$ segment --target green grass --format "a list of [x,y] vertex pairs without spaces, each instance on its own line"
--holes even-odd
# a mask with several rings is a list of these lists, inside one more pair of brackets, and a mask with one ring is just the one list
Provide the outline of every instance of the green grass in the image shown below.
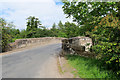
[[13,38],[11,42],[16,42],[14,41],[18,39],[17,38]]
[[24,38],[13,38],[10,43],[13,42],[15,42],[15,40],[20,39],[26,39]]
[[75,55],[66,55],[66,59],[67,59],[69,64],[77,70],[77,74],[73,74],[77,76],[77,75],[81,78],[115,78],[117,77],[113,74],[111,74],[113,73],[107,70],[103,67],[101,65],[99,60],[88,58]]

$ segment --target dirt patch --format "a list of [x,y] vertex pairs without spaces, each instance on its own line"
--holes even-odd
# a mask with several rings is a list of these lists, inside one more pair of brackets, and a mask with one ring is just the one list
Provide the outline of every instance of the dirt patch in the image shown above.
[[[58,67],[62,67],[60,69],[62,70],[59,70],[61,74],[62,77],[65,78],[79,78],[79,77],[74,75],[75,73],[76,71],[77,73],[76,69],[75,69],[71,66],[69,65],[67,60],[63,57],[58,57],[59,61],[58,65],[59,63]],[[82,80],[84,79],[79,79]]]

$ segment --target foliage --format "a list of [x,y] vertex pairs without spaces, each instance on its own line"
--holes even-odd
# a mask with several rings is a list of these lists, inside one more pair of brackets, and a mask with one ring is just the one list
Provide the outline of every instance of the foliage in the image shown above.
[[66,22],[64,26],[64,31],[68,38],[79,36],[79,26],[76,26],[74,23]]
[[27,36],[27,31],[23,29],[23,30],[20,31],[20,36],[19,34],[20,38],[26,38]]
[[60,20],[57,26],[54,22],[53,25],[50,29],[48,29],[43,26],[41,26],[41,24],[38,18],[33,17],[35,16],[31,16],[27,18],[27,29],[25,30],[21,30],[20,35],[19,33],[20,38],[32,38],[47,37],[45,36],[50,37],[74,37],[79,36],[78,29],[79,31],[79,27],[77,26],[73,23],[66,22],[64,25]]
[[58,27],[59,25],[58,29],[63,29],[64,26],[62,22],[60,21],[59,20]]
[[97,58],[102,59],[105,63],[106,61],[106,63],[108,67],[108,69],[112,69],[116,74],[120,74],[120,55],[119,57],[120,51],[120,24],[119,24],[120,22],[117,17],[113,17],[112,15],[108,15],[104,18],[103,18],[99,24],[99,26],[96,26],[94,30],[93,28],[93,31],[92,31],[90,36],[94,39],[94,44],[96,44],[92,47],[93,53],[94,51],[97,55]]
[[8,46],[7,47],[8,43],[10,43],[10,42],[12,38],[10,34],[9,35],[10,29],[9,25],[10,23],[9,24],[2,18],[0,18],[0,22],[2,29],[2,34],[1,32],[2,36],[2,52],[6,51],[6,49]]
[[68,15],[68,17],[73,16],[74,21],[76,21],[82,25],[87,23],[88,25],[88,22],[92,22],[94,20],[95,22],[94,17],[105,16],[109,13],[116,15],[117,15],[118,11],[117,13],[119,5],[118,2],[78,2],[72,1],[74,2],[65,1],[64,4],[63,9],[64,13]]
[[10,28],[10,32],[9,32],[12,38],[20,38],[19,34],[20,36],[20,32],[19,29],[12,28],[11,30]]
[[52,36],[51,34],[52,38],[53,37],[57,36],[58,31],[55,23],[54,23],[51,29]]
[[79,22],[78,23],[78,24],[83,26],[82,29],[83,29],[82,34],[83,34],[87,31],[92,31],[93,28],[98,25],[98,24],[101,20],[102,18],[106,16],[106,15],[110,13],[117,16],[120,16],[119,11],[120,13],[120,5],[119,7],[120,3],[120,2],[81,2],[71,1],[73,2],[67,1],[63,1],[64,5],[63,7],[62,7],[65,14],[67,14],[67,17],[71,17],[71,16],[73,17],[73,21]]
[[30,38],[35,37],[36,31],[37,28],[40,27],[41,24],[38,18],[33,17],[35,16],[31,16],[27,18],[27,30],[26,28],[27,34],[27,38]]
[[20,29],[15,29],[15,24],[14,26],[13,22],[7,22],[5,19],[1,18],[0,17],[0,22],[1,26],[0,24],[1,28],[0,26],[1,30],[1,35],[2,39],[1,40],[1,44],[0,44],[2,47],[2,52],[4,52],[8,49],[6,48],[9,48],[9,43],[13,42],[17,39],[21,37],[20,34],[21,34],[19,30]]
[[93,43],[94,45],[91,49],[97,56],[98,59],[102,60],[101,63],[102,63],[108,67],[108,69],[114,72],[120,76],[120,56],[119,58],[120,50],[120,13],[120,1],[118,2],[79,2],[71,1],[73,2],[67,1],[64,2],[63,10],[66,15],[67,13],[67,17],[73,17],[73,21],[75,21],[81,26],[79,31],[81,31],[80,35],[85,35],[91,37],[93,39]]

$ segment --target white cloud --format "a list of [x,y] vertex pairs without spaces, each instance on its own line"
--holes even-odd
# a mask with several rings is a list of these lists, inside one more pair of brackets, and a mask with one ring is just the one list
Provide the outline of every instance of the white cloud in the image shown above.
[[[51,27],[54,22],[57,23],[58,23],[60,19],[63,23],[68,20],[72,20],[70,19],[66,19],[62,9],[62,5],[56,5],[54,1],[55,0],[20,0],[17,2],[13,2],[15,1],[17,0],[15,0],[1,0],[5,2],[0,2],[0,7],[3,9],[5,9],[9,8],[15,11],[13,12],[14,11],[9,11],[9,14],[11,15],[1,15],[0,17],[3,17],[9,21],[13,21],[16,26],[18,26],[15,28],[24,29],[26,28],[26,18],[30,16],[32,16],[39,17],[39,18],[43,25],[47,27]],[[9,1],[13,1],[11,2]]]

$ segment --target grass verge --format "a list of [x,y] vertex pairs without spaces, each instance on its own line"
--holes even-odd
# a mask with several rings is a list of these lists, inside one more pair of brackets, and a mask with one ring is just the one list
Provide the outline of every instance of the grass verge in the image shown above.
[[[81,78],[112,78],[117,79],[117,78],[112,72],[107,70],[103,67],[100,67],[101,65],[99,60],[88,58],[75,55],[66,55],[65,57],[68,61],[69,64],[77,70],[77,74],[73,74],[76,75],[77,77],[77,75]],[[73,73],[75,73],[74,71]]]

